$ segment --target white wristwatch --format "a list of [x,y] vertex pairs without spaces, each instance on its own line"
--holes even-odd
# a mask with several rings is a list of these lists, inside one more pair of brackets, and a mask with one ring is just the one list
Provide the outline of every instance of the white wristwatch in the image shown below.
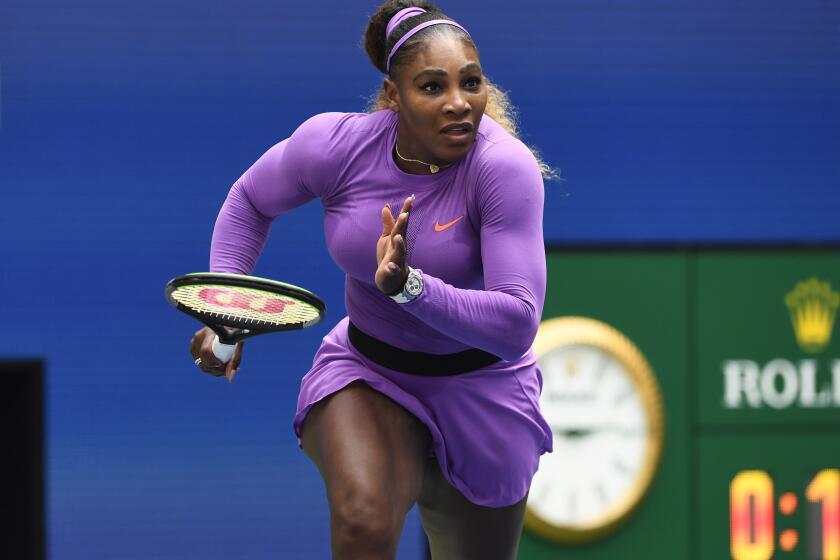
[[402,290],[396,294],[389,296],[395,301],[400,304],[404,304],[413,300],[423,292],[424,285],[421,270],[408,267],[408,275]]

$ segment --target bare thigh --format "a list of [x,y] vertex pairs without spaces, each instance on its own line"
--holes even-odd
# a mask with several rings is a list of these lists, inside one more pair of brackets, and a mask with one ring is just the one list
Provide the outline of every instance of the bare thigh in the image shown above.
[[[363,383],[354,383],[314,406],[307,415],[301,430],[301,443],[304,450],[317,466],[325,483],[331,516],[331,533],[335,558],[353,558],[362,545],[383,541],[382,550],[387,552],[384,557],[393,557],[406,513],[411,509],[422,489],[425,460],[431,438],[425,426],[405,409]],[[357,557],[366,557],[360,551]]]
[[433,560],[515,560],[524,517],[526,499],[507,507],[493,508],[476,505],[468,500],[444,478],[436,459],[428,459],[421,494],[418,500],[419,511],[430,545]]

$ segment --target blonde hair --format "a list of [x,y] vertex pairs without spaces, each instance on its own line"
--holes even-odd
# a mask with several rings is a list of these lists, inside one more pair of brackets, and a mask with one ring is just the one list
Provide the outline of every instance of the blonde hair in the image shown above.
[[[492,119],[514,137],[519,138],[519,131],[517,119],[517,112],[506,92],[493,83],[485,75],[484,82],[488,92],[487,103],[484,114]],[[536,160],[544,180],[559,179],[559,172],[546,163],[542,158],[538,150],[532,146],[528,146]],[[370,112],[388,108],[389,104],[383,87],[372,97],[368,108]]]

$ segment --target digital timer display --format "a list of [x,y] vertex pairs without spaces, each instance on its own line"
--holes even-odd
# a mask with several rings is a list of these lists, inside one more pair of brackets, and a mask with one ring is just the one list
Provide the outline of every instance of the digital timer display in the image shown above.
[[[756,470],[739,471],[730,484],[730,533],[731,553],[733,560],[771,560],[775,551],[776,502],[773,479],[766,471]],[[819,471],[806,485],[804,494],[808,510],[806,532],[808,539],[808,560],[840,560],[840,469],[831,468]],[[782,551],[790,552],[800,544],[800,534],[795,528],[785,528],[779,532],[778,546]],[[797,511],[799,501],[795,492],[785,492],[778,498],[778,510],[782,516],[791,516]]]
[[698,470],[700,481],[696,502],[699,533],[697,560],[840,560],[840,433],[831,428],[820,434],[792,433],[780,435],[772,433],[760,434],[733,433],[701,436]]

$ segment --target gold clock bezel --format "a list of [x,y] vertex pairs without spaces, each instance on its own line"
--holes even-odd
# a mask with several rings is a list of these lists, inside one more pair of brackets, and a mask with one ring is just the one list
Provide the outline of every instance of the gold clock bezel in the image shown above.
[[538,358],[559,347],[574,344],[590,345],[607,352],[625,367],[637,389],[649,422],[648,438],[642,468],[634,485],[620,501],[609,509],[600,517],[582,526],[566,526],[553,524],[542,518],[527,506],[524,523],[528,531],[547,540],[565,544],[590,542],[606,536],[621,526],[637,508],[650,488],[660,462],[664,440],[664,412],[660,390],[652,369],[639,349],[624,335],[614,328],[600,321],[585,317],[560,317],[542,321],[533,346]]

